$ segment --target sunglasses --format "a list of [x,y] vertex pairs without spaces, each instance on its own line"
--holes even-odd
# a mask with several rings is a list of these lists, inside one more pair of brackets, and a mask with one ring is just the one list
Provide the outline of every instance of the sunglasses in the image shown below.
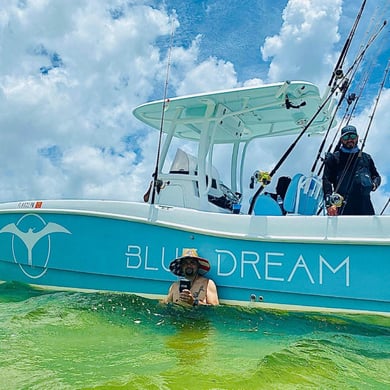
[[345,141],[351,139],[353,140],[357,138],[358,137],[357,134],[350,133],[352,134],[347,134],[342,136],[341,138]]

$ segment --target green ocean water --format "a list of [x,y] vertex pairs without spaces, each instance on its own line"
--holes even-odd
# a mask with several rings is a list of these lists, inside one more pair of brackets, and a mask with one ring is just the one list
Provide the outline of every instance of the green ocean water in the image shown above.
[[161,305],[156,301],[125,294],[59,292],[38,290],[22,284],[7,283],[0,285],[0,389],[314,389],[390,389],[390,319],[381,316],[341,315],[287,312],[227,306],[189,308]]

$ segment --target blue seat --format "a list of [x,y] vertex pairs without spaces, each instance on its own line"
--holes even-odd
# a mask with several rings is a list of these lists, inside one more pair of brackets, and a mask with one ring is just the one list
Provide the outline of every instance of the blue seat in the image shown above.
[[287,213],[306,215],[316,215],[317,212],[323,200],[322,181],[317,175],[307,176],[300,173],[298,173],[293,177],[291,182],[288,187],[284,201],[284,208]]
[[255,215],[279,216],[283,215],[282,211],[279,205],[271,196],[266,194],[261,194],[256,200],[253,211]]

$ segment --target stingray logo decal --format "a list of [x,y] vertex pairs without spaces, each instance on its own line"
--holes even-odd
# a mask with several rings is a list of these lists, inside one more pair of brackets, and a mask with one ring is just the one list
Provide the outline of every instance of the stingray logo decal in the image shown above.
[[18,264],[25,275],[31,278],[38,279],[46,273],[51,250],[51,235],[55,233],[62,233],[71,234],[68,230],[59,224],[50,222],[46,223],[44,219],[40,216],[35,214],[26,214],[17,221],[19,222],[9,224],[0,229],[0,233],[7,233],[12,234],[12,252],[14,261]]

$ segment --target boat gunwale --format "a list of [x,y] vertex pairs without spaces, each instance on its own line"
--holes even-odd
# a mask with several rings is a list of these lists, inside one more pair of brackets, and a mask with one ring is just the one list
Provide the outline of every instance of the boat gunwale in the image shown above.
[[[132,209],[128,213],[120,212],[109,212],[91,208],[58,208],[54,207],[42,208],[18,208],[0,209],[0,214],[16,213],[55,214],[68,214],[135,222],[183,231],[190,233],[208,235],[238,240],[266,242],[344,245],[367,245],[386,246],[390,245],[390,236],[377,238],[364,236],[365,237],[337,236],[325,233],[332,229],[332,225],[336,217],[291,215],[281,216],[258,216],[242,214],[241,215],[216,213],[189,209],[172,206],[141,204],[136,202],[101,200],[71,200],[70,202],[79,202],[89,204],[101,205],[110,203],[127,206],[131,205]],[[305,235],[267,234],[261,234],[260,230],[269,231],[269,222],[290,221],[296,221],[298,218],[307,221],[323,220],[324,234],[308,236],[306,230]],[[192,224],[186,223],[189,214],[200,214],[204,217],[195,223],[193,218]],[[240,220],[242,224],[232,224],[233,229],[226,231],[226,219]],[[380,220],[388,220],[390,225],[390,216],[383,215],[367,216]],[[263,222],[263,224],[258,223],[259,233],[254,232],[256,226],[252,221]],[[142,212],[130,214],[136,207],[143,208]],[[208,227],[201,226],[207,215]],[[359,218],[359,216],[343,216],[338,218]],[[55,200],[55,202],[63,203],[68,201]],[[177,211],[173,219],[171,213]],[[271,231],[276,231],[277,225]],[[45,202],[54,202],[48,200]]]

